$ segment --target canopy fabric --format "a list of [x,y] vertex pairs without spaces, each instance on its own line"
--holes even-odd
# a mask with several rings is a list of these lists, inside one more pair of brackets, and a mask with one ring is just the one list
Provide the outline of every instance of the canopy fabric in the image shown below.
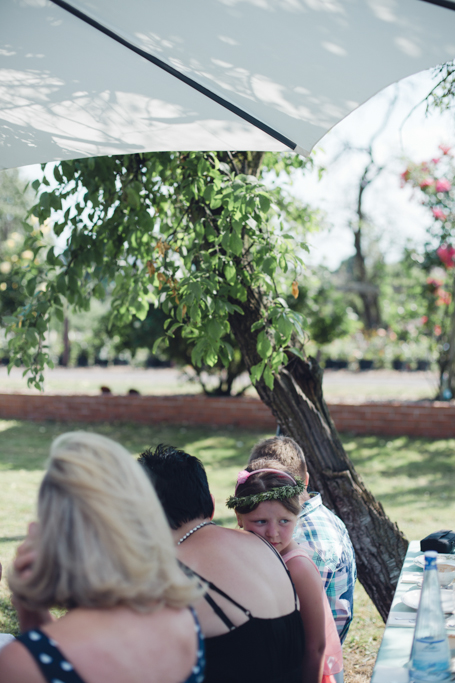
[[70,0],[69,8],[64,0],[0,0],[0,169],[72,158],[145,151],[186,150],[294,150],[305,155],[332,126],[384,87],[409,75],[455,58],[455,16],[449,0],[164,0]]

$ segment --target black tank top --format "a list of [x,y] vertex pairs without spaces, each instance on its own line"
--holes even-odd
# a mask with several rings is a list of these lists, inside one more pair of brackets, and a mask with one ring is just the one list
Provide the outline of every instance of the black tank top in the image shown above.
[[[183,568],[194,574],[207,584],[208,588],[225,598],[242,611],[249,618],[246,622],[236,627],[211,596],[206,594],[205,599],[230,631],[227,633],[205,639],[206,649],[206,669],[204,683],[302,683],[303,679],[304,634],[301,616],[297,606],[297,598],[294,586],[294,594],[295,608],[293,612],[277,618],[265,619],[255,617],[244,607],[238,603],[216,586],[183,564]],[[280,559],[292,583],[290,575],[280,556],[272,546],[262,539]]]

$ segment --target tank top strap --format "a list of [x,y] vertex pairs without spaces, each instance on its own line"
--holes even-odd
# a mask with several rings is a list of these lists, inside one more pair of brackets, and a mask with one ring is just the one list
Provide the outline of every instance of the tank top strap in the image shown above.
[[54,681],[59,681],[59,683],[85,683],[71,664],[60,651],[56,642],[39,629],[34,629],[26,632],[17,638],[28,651],[35,660],[45,680],[51,683]]
[[[210,581],[209,581],[179,560],[178,562],[183,571],[188,575],[192,575],[198,577],[202,582],[206,584],[208,588],[224,598],[240,610],[250,619],[252,616],[250,611],[236,601],[230,596]],[[233,630],[237,627],[233,623],[217,603],[213,599],[210,595],[206,594],[205,593],[204,598],[214,611],[227,627],[229,630]]]
[[207,592],[203,597],[213,610],[215,614],[216,614],[229,630],[235,630],[235,625],[229,618],[226,614],[210,595]]
[[[298,607],[298,603],[296,590],[290,573],[287,567],[283,557],[278,552],[266,539],[252,531],[248,531],[262,540],[275,554],[279,559],[285,570],[291,583],[293,590],[294,595],[295,609],[299,608]],[[290,551],[293,552],[295,551]],[[287,559],[287,554],[286,557]]]

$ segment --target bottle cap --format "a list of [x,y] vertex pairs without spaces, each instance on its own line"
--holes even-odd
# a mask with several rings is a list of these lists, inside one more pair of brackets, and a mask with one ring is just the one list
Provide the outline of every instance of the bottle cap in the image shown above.
[[425,568],[427,569],[431,567],[431,568],[435,568],[436,566],[437,559],[438,553],[435,551],[426,551],[425,554]]

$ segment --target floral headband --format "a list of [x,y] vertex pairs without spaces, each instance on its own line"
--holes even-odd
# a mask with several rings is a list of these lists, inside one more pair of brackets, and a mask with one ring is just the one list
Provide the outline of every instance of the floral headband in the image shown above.
[[261,472],[266,472],[275,473],[285,477],[291,480],[292,485],[271,488],[267,491],[242,497],[230,496],[226,503],[227,507],[231,509],[235,509],[239,507],[253,507],[264,501],[271,500],[281,500],[294,497],[304,491],[306,487],[303,481],[297,477],[293,477],[285,471],[268,468],[266,469],[260,469],[250,472],[243,470],[238,474],[235,492],[236,493],[239,485],[245,483],[251,475]]

